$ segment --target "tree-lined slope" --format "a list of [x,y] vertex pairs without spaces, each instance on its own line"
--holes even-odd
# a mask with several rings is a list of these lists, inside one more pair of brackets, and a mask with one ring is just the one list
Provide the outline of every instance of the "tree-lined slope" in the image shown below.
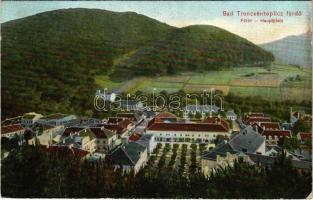
[[50,112],[59,111],[72,111],[78,113],[87,109],[92,109],[92,96],[95,90],[94,74],[105,74],[112,67],[113,59],[127,52],[150,43],[170,31],[172,27],[147,17],[129,12],[121,13],[92,9],[67,9],[47,12],[5,23],[2,26],[2,116],[13,116],[33,110]]
[[244,39],[219,28],[210,26],[192,26],[179,29],[145,16],[130,12],[120,13],[94,9],[64,9],[42,13],[21,19],[7,22],[2,25],[2,117],[15,116],[28,111],[47,112],[69,112],[87,114],[92,113],[93,105],[92,97],[96,88],[94,77],[98,75],[110,74],[112,79],[119,80],[141,75],[173,74],[190,70],[208,70],[226,66],[251,65],[260,65],[265,64],[273,60],[272,55]]
[[149,76],[165,74],[174,74],[182,71],[207,70],[216,70],[225,67],[248,66],[264,66],[273,60],[272,54],[263,50],[247,40],[220,28],[207,25],[194,25],[174,30],[162,40],[155,43],[151,46],[145,48],[141,48],[136,54],[124,62],[119,64],[112,75],[112,79],[117,79],[122,78],[117,75],[122,73],[127,76],[123,78],[129,78],[140,75],[149,75]]

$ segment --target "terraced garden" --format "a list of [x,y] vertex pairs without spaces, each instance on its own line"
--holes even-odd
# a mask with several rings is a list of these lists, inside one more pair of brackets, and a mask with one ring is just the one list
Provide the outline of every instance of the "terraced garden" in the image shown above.
[[201,170],[201,155],[203,151],[207,150],[207,145],[203,144],[173,144],[165,143],[167,144],[158,143],[154,151],[150,157],[147,167],[155,168],[159,169],[166,168],[171,170],[175,169],[181,174],[185,176],[191,173],[194,173]]

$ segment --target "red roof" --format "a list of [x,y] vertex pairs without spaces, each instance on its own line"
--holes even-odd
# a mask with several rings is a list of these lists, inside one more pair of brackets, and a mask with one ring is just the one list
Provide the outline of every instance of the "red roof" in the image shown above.
[[155,121],[155,118],[151,119],[148,123],[147,128],[148,128],[155,123],[156,119]]
[[228,132],[228,128],[227,130],[222,124],[202,123],[153,123],[148,129],[148,130],[165,131],[183,131],[202,132]]
[[154,118],[177,118],[177,116],[169,112],[164,112],[159,114]]
[[19,131],[23,131],[25,129],[19,124],[13,124],[15,125],[1,126],[1,134],[6,134]]
[[89,154],[89,152],[84,150],[73,147],[63,146],[50,146],[45,149],[45,150],[47,153],[51,153],[56,154],[67,156],[76,156],[82,158]]
[[266,136],[267,140],[268,139],[270,135],[272,138],[276,136],[276,137],[280,138],[281,137],[291,137],[291,134],[289,130],[264,130],[262,133],[262,135]]
[[132,134],[129,138],[129,140],[134,141],[136,141],[140,139],[141,135],[137,133]]
[[302,141],[307,140],[312,140],[312,133],[300,132],[299,131],[300,138]]
[[220,124],[225,127],[225,129],[229,130],[227,129],[229,129],[228,123],[224,120],[220,118],[216,117],[209,117],[207,118],[202,122],[207,123]]
[[261,122],[269,122],[272,120],[268,117],[249,117],[246,119],[246,123],[249,124],[251,124]]
[[275,122],[262,122],[261,121],[260,126],[263,130],[280,130],[280,126],[279,123]]
[[155,122],[164,122],[164,121],[173,119],[177,120],[177,116],[169,112],[164,112],[162,113],[161,113],[154,118],[155,120]]

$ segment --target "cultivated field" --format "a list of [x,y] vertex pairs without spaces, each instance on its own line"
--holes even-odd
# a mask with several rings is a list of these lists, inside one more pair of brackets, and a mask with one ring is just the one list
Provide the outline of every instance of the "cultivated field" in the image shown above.
[[174,92],[182,89],[188,92],[202,91],[206,89],[208,92],[211,88],[222,91],[226,96],[230,92],[240,96],[259,96],[265,99],[278,101],[283,100],[294,100],[299,101],[306,100],[310,100],[312,95],[311,87],[312,83],[312,71],[310,68],[300,69],[294,66],[278,65],[273,65],[271,70],[259,67],[247,67],[235,68],[219,71],[211,71],[200,73],[184,73],[180,75],[170,76],[146,77],[141,77],[119,83],[113,82],[106,76],[100,76],[96,77],[96,82],[101,88],[105,87],[109,89],[118,89],[125,92],[134,92],[138,90],[148,92],[152,92],[153,87],[158,92],[165,90],[169,92]]

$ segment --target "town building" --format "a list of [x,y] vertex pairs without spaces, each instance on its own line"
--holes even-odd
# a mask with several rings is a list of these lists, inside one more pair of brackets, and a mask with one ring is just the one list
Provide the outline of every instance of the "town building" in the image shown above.
[[133,100],[121,100],[117,102],[121,104],[120,105],[121,110],[128,111],[139,111],[144,109],[144,105],[141,101]]
[[41,118],[43,117],[42,115],[34,112],[32,112],[24,114],[21,120],[21,124],[25,127],[30,127]]
[[[246,129],[242,130],[240,134],[234,136],[230,141],[223,144],[219,145],[211,151],[204,153],[201,159],[202,172],[207,176],[214,172],[217,167],[224,167],[228,165],[232,165],[236,160],[241,159],[245,162],[262,167],[271,167],[274,163],[278,155],[283,152],[283,149],[275,145],[265,145],[265,141],[263,137],[256,132],[249,125]],[[291,158],[291,163],[294,168],[300,171],[309,171],[313,168],[311,166],[312,163],[307,161],[298,159],[294,154],[284,151],[286,154],[286,156]]]
[[95,95],[98,97],[103,98],[103,100],[111,102],[114,102],[116,99],[116,94],[114,92],[110,93],[109,92],[105,92],[105,90],[101,91],[102,90],[97,90]]
[[220,108],[218,106],[214,105],[210,106],[212,105],[187,105],[185,108],[185,112],[189,114],[196,115],[194,114],[199,113],[203,114],[203,113],[207,114],[212,113],[217,114],[219,112]]
[[118,113],[116,116],[116,117],[121,118],[127,119],[131,121],[134,125],[136,125],[140,123],[144,120],[144,117],[142,113],[136,112],[134,113]]
[[233,121],[237,120],[237,114],[233,111],[235,110],[230,110],[226,112],[226,119],[229,120]]
[[62,136],[62,141],[59,143],[60,145],[71,146],[85,150],[91,153],[96,153],[94,152],[108,154],[109,152],[118,146],[121,142],[116,134],[109,130],[104,128],[105,127],[92,127],[88,128],[72,127],[68,127],[70,128],[66,128]]
[[33,128],[34,133],[34,137],[28,141],[28,144],[33,145],[39,144],[42,145],[51,145],[55,142],[52,141],[59,135],[61,135],[64,130],[64,125],[58,125],[52,126],[54,125],[40,124],[36,124]]
[[110,117],[106,123],[102,123],[97,125],[97,127],[104,127],[104,128],[109,130],[118,135],[119,138],[128,138],[130,131],[131,131],[135,128],[134,124],[130,120],[126,118],[116,117]]
[[229,164],[232,165],[239,157],[243,158],[246,162],[250,162],[249,158],[244,155],[248,153],[257,154],[265,154],[265,140],[262,136],[255,132],[251,126],[248,126],[239,133],[233,137],[229,142],[225,142],[219,145],[211,151],[204,153],[201,160],[202,172],[207,176],[219,166],[225,166]]
[[280,140],[279,139],[286,137],[287,138],[291,138],[291,131],[289,130],[265,130],[260,134],[263,135],[265,137],[266,137],[267,142],[270,144],[278,144],[276,143]]
[[267,143],[272,144],[277,144],[278,140],[281,138],[286,137],[290,138],[291,136],[291,131],[289,130],[284,130],[284,128],[281,128],[280,124],[277,122],[257,122],[259,123],[254,123],[252,126],[255,131],[262,135],[266,138]]
[[91,154],[87,151],[77,148],[70,146],[47,146],[44,150],[46,153],[55,155],[56,154],[69,157],[76,157],[81,159],[85,159],[89,157],[90,155]]
[[6,137],[10,139],[15,137],[18,136],[18,137],[23,136],[24,132],[25,132],[25,128],[20,125],[22,124],[12,124],[14,125],[1,126],[1,137]]
[[312,144],[312,133],[308,132],[299,132],[297,135],[297,137],[301,142],[303,144],[311,142]]
[[41,124],[49,125],[54,126],[64,125],[64,127],[67,127],[74,126],[80,123],[80,120],[74,115],[68,115],[57,113],[58,114],[53,114],[46,116],[40,118],[36,123]]
[[247,125],[251,125],[256,123],[267,122],[271,122],[271,118],[266,116],[262,113],[250,113],[246,115],[245,116],[243,120],[243,122]]
[[230,131],[227,122],[219,118],[208,118],[202,122],[198,123],[189,122],[181,121],[174,115],[169,113],[165,113],[157,116],[152,120],[149,123],[145,134],[150,135],[154,135],[156,141],[163,142],[194,142],[203,143],[201,142],[209,143],[210,141],[212,144],[218,135],[226,136],[230,137]]
[[147,135],[145,134],[141,136],[137,141],[137,143],[138,143],[146,147],[147,149],[148,154],[151,154],[156,147],[157,143],[155,141],[154,135]]
[[133,170],[135,174],[138,173],[139,170],[145,166],[148,160],[148,157],[147,148],[144,146],[135,142],[127,142],[129,143],[125,143],[111,153],[107,158],[108,163],[114,165],[115,169],[122,167],[123,171],[127,173],[131,172]]

